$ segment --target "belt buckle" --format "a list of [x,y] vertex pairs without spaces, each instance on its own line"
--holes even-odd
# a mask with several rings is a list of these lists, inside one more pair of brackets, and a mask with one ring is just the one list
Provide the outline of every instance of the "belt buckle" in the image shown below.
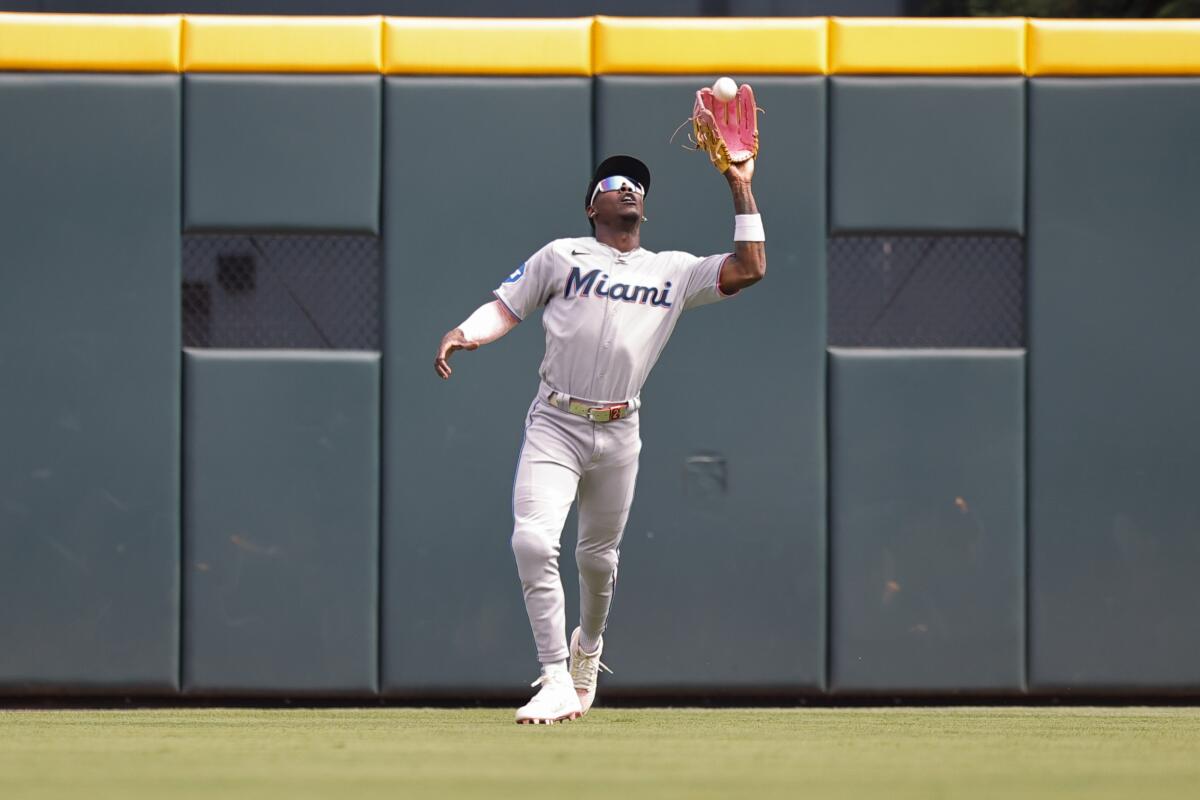
[[621,405],[588,407],[587,418],[591,421],[601,423],[615,421],[621,419],[623,408]]

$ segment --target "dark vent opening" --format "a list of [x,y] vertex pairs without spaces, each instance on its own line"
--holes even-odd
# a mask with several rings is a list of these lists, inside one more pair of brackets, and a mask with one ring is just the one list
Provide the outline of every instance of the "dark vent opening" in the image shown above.
[[897,348],[1019,348],[1025,345],[1025,273],[1024,240],[1014,236],[870,236],[832,236],[828,243],[828,342],[831,346]]
[[183,342],[185,347],[345,349],[379,350],[380,344],[380,240],[375,236],[307,235],[188,234],[183,237]]

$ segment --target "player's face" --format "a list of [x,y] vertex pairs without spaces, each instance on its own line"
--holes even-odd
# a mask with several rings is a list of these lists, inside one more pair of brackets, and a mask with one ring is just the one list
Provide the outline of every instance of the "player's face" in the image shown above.
[[643,215],[644,197],[640,186],[631,179],[619,175],[602,180],[593,196],[592,207],[596,213],[595,219],[602,221],[640,221]]

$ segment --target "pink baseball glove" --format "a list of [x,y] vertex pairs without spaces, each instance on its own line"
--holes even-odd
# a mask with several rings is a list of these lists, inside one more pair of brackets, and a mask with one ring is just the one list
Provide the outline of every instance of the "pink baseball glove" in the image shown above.
[[692,119],[694,135],[697,146],[707,152],[714,165],[723,173],[734,163],[740,163],[755,157],[758,153],[759,143],[757,124],[757,109],[752,88],[747,84],[742,84],[733,99],[727,102],[720,101],[713,94],[710,87],[697,90]]

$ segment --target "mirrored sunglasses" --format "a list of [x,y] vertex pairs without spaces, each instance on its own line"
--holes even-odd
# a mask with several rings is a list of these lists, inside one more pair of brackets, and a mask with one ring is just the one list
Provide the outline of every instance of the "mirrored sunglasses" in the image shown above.
[[604,192],[616,191],[620,189],[624,186],[628,186],[632,191],[640,195],[644,195],[644,190],[640,184],[627,177],[619,175],[614,175],[600,180],[596,185],[589,202],[594,202],[595,198],[599,193]]

